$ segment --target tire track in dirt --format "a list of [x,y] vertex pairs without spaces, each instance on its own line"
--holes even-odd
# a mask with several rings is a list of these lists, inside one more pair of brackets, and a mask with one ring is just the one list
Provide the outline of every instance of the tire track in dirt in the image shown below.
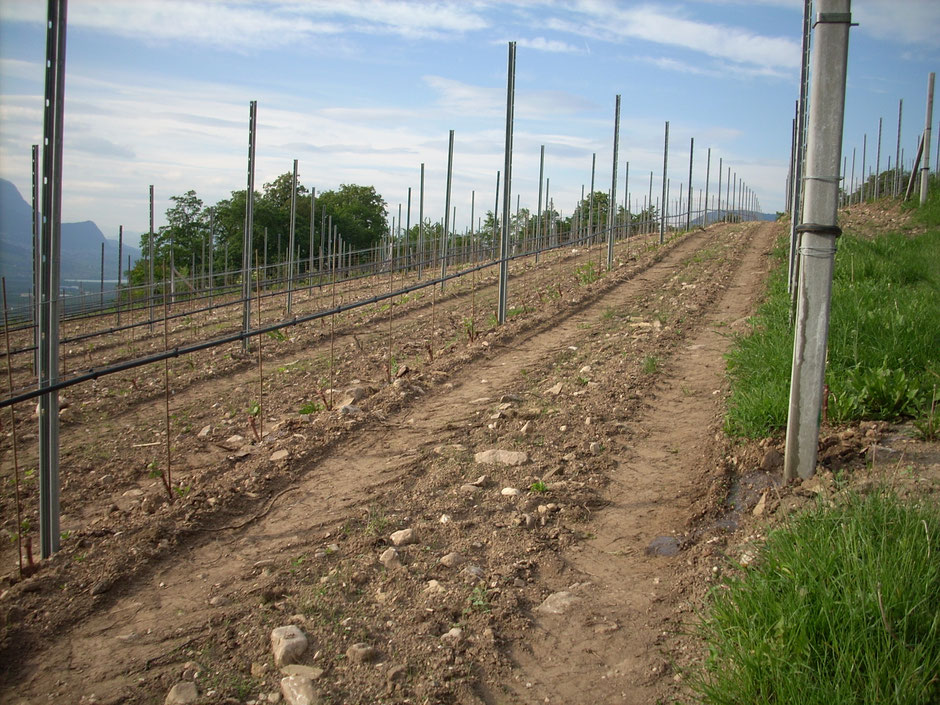
[[655,538],[679,534],[689,521],[694,503],[706,492],[699,481],[712,462],[710,447],[720,419],[722,396],[715,393],[724,386],[724,354],[730,345],[726,331],[751,313],[763,287],[774,230],[769,222],[757,227],[730,286],[668,363],[669,373],[662,378],[645,412],[628,424],[637,441],[614,458],[618,467],[606,492],[610,504],[590,525],[593,540],[575,546],[563,557],[566,567],[548,580],[555,590],[568,592],[577,602],[561,615],[537,614],[533,632],[523,648],[515,647],[513,655],[519,665],[514,686],[520,703],[658,703],[672,680],[668,656],[650,645],[662,643],[667,630],[674,631],[675,603],[664,598],[675,593],[675,568],[686,561],[682,552],[672,556],[651,555],[645,550]]
[[16,693],[26,696],[44,693],[51,682],[73,693],[92,687],[99,698],[115,697],[153,662],[205,631],[215,608],[209,601],[211,597],[238,590],[250,593],[257,578],[252,565],[322,538],[323,528],[339,523],[413,468],[419,449],[446,439],[453,424],[465,421],[482,384],[491,394],[519,378],[519,371],[550,358],[584,334],[584,322],[599,319],[606,307],[621,304],[661,286],[682,261],[714,235],[696,231],[674,244],[662,259],[561,318],[530,330],[461,371],[462,381],[446,391],[430,393],[394,415],[386,423],[360,426],[354,436],[296,470],[300,481],[298,489],[285,495],[266,516],[237,531],[213,534],[148,570],[136,581],[114,591],[91,616],[75,625],[24,666]]

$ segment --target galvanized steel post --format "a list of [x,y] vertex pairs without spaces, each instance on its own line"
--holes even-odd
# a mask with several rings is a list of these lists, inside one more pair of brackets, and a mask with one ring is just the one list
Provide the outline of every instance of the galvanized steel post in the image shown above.
[[688,186],[688,206],[686,230],[691,230],[692,199],[693,191],[692,181],[693,175],[694,137],[690,139],[689,179]]
[[445,206],[444,223],[441,235],[440,253],[441,255],[441,269],[440,273],[441,279],[440,286],[442,292],[445,287],[444,278],[446,274],[447,260],[447,246],[449,234],[450,220],[450,211],[452,180],[454,135],[454,130],[449,130],[448,164],[447,168],[446,185]]
[[659,243],[663,245],[665,237],[665,218],[666,202],[668,155],[669,131],[669,122],[665,121],[664,151],[662,187],[662,207],[663,211],[660,215]]
[[[41,269],[40,340],[40,365],[38,379],[40,389],[58,383],[60,302],[59,296],[61,237],[62,176],[67,0],[48,0],[46,43],[45,97],[43,123],[42,218],[41,253],[38,261]],[[59,549],[59,493],[59,399],[57,391],[43,393],[39,402],[39,503],[41,556],[46,559]]]
[[298,171],[298,160],[294,158],[293,165],[291,187],[288,250],[287,256],[288,262],[286,311],[288,316],[290,316],[292,307],[292,298],[294,274],[296,217],[297,183]]
[[849,28],[851,24],[850,0],[819,0],[819,9],[814,26],[817,36],[813,53],[813,93],[810,103],[806,175],[805,203],[799,251],[800,262],[798,283],[793,356],[784,470],[784,479],[809,478],[815,473],[820,418],[823,398],[832,277],[837,238],[840,232],[837,223],[839,166],[842,144]]
[[541,233],[543,187],[544,167],[545,145],[541,145],[540,152],[539,180],[538,203],[538,210],[536,216],[535,231],[536,229],[536,243],[535,262],[538,264],[541,247]]
[[616,213],[617,193],[617,181],[619,150],[619,139],[621,95],[617,93],[615,103],[615,118],[613,152],[612,181],[608,209],[608,222],[607,226],[608,230],[607,245],[607,270],[612,269],[614,242],[614,225]]
[[935,73],[931,72],[928,78],[928,84],[926,114],[926,121],[923,140],[923,158],[921,170],[920,195],[920,205],[924,205],[926,201],[928,192],[930,168],[929,162],[931,139],[933,105],[934,95]]
[[250,104],[246,206],[243,235],[242,270],[242,292],[243,314],[242,318],[243,350],[249,351],[249,339],[247,335],[250,330],[251,320],[251,259],[253,236],[253,212],[254,190],[257,101],[252,100]]
[[503,221],[501,230],[497,320],[500,325],[505,323],[506,318],[508,275],[509,228],[511,189],[511,178],[513,135],[515,70],[516,58],[516,42],[509,42],[508,51],[506,124],[504,155],[503,204]]
[[707,153],[706,178],[704,202],[703,223],[703,227],[707,227],[708,223],[707,219],[708,207],[709,185],[710,181],[710,162],[711,148],[708,148]]

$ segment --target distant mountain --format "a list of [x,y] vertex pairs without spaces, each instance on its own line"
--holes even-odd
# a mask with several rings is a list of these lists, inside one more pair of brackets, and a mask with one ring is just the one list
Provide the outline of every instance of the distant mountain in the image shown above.
[[[13,296],[29,290],[32,276],[32,208],[23,198],[13,183],[0,178],[0,276],[6,277],[8,288]],[[67,280],[98,280],[101,275],[101,246],[103,242],[105,256],[104,279],[117,280],[118,264],[118,243],[105,237],[97,225],[92,220],[75,223],[62,223],[62,231],[60,276],[63,282]],[[129,255],[133,264],[140,256],[140,250],[125,243],[123,247],[124,268]]]

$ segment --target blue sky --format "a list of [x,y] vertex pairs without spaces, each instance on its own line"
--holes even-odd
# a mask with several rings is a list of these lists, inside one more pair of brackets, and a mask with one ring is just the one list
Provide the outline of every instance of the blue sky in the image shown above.
[[[197,0],[72,0],[69,7],[63,216],[66,221],[95,220],[110,238],[121,224],[132,235],[147,230],[148,184],[155,184],[158,226],[171,196],[194,188],[208,205],[245,186],[249,100],[259,101],[256,186],[290,170],[296,157],[302,183],[322,191],[345,183],[372,184],[387,199],[391,217],[413,187],[412,223],[416,221],[419,166],[426,163],[426,216],[442,218],[449,129],[456,130],[453,197],[459,231],[469,223],[471,191],[476,191],[476,215],[493,208],[496,171],[503,168],[507,41],[518,41],[513,186],[524,207],[536,208],[539,146],[546,144],[546,173],[557,210],[569,212],[590,180],[592,152],[597,154],[597,190],[610,188],[614,95],[623,94],[618,201],[623,199],[625,162],[629,161],[632,200],[641,201],[652,169],[654,198],[661,186],[663,122],[669,119],[671,192],[688,179],[689,139],[695,137],[694,184],[704,187],[706,148],[712,148],[712,191],[720,157],[759,195],[764,211],[782,210],[794,104],[798,89],[802,0],[689,0],[633,2],[535,0],[435,2],[344,0],[201,1]],[[880,116],[885,118],[882,169],[896,142],[898,99],[905,101],[902,145],[910,156],[924,122],[927,73],[940,67],[940,3],[936,0],[854,0],[850,50],[844,151],[850,154],[868,132],[871,156]],[[29,197],[30,145],[41,142],[45,3],[35,0],[0,0],[0,173]]]

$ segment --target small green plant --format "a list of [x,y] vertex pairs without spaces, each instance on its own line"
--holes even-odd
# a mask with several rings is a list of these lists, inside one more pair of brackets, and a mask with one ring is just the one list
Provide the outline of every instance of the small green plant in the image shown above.
[[481,585],[477,585],[471,592],[468,599],[470,610],[481,612],[489,612],[491,608],[487,586]]
[[68,529],[64,531],[60,532],[60,539],[63,541],[67,540],[70,537],[71,533]]
[[378,536],[383,535],[388,524],[388,519],[378,506],[371,505],[366,518],[365,529],[366,534],[373,536]]
[[940,436],[940,396],[936,387],[934,387],[931,403],[922,416],[913,421],[919,439],[925,441],[936,441]]
[[192,489],[192,485],[186,485],[184,486],[177,486],[173,488],[177,495],[182,498],[186,497],[190,493]]
[[260,403],[256,401],[253,401],[249,403],[247,410],[247,414],[251,417],[257,417],[260,413],[261,410]]
[[323,406],[319,402],[311,401],[304,404],[300,407],[299,412],[302,415],[309,415],[317,412],[323,409]]
[[530,485],[529,490],[535,493],[543,493],[547,492],[548,488],[547,484],[541,480],[537,480]]
[[596,281],[600,277],[595,268],[593,261],[582,265],[579,265],[576,269],[576,275],[580,284],[583,285],[587,285]]
[[275,329],[277,330],[268,331],[267,335],[274,340],[280,342],[287,340],[287,337],[281,329]]
[[644,358],[642,369],[645,374],[654,374],[658,372],[660,368],[660,360],[655,356],[649,355]]
[[588,385],[589,381],[586,377],[582,376],[578,376],[577,378],[577,382],[582,386],[584,386]]

